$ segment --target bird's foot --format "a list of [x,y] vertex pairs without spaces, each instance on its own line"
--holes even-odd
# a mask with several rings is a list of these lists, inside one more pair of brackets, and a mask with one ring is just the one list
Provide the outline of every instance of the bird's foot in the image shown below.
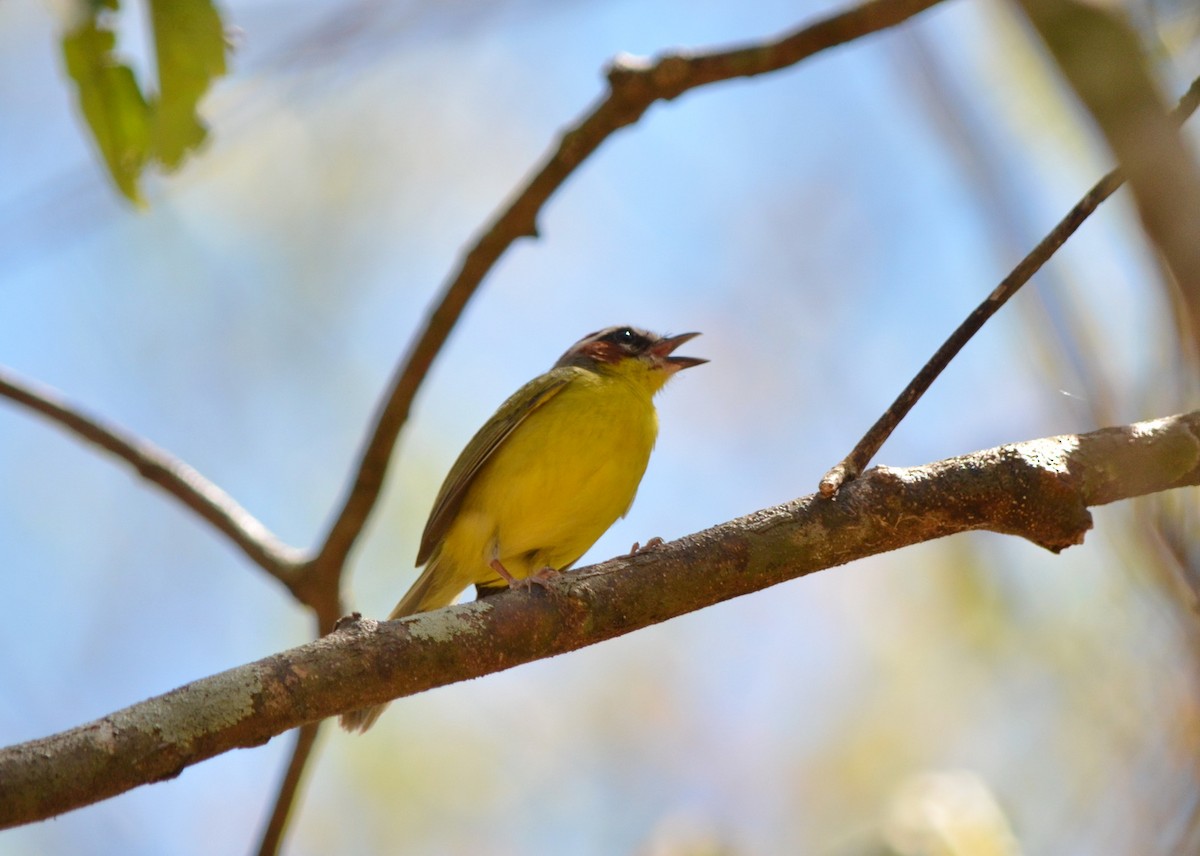
[[551,581],[562,572],[552,567],[546,566],[535,573],[519,581],[522,587],[527,588],[535,585],[541,588],[546,589]]
[[655,536],[642,545],[638,542],[634,542],[630,551],[629,556],[635,556],[641,553],[649,552],[661,546],[665,543],[661,537]]
[[511,589],[522,590],[527,590],[535,585],[544,589],[548,586],[550,580],[559,575],[560,572],[556,569],[548,566],[529,576],[521,579],[516,579],[512,575],[498,559],[493,559],[489,564],[507,583]]

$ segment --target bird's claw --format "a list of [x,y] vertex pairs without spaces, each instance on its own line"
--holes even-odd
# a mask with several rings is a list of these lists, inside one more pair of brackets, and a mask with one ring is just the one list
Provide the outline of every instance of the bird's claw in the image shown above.
[[656,536],[649,539],[643,546],[638,542],[634,542],[630,551],[629,556],[634,556],[639,554],[651,551],[661,546],[666,542],[660,537]]
[[548,587],[551,580],[558,576],[561,572],[554,568],[547,566],[537,572],[517,581],[517,588],[528,589],[535,586],[545,589]]

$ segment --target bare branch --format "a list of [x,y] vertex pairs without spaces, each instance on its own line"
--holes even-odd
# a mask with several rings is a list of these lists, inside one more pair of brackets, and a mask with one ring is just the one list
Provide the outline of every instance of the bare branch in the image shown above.
[[257,746],[284,731],[341,713],[584,647],[719,602],[856,559],[967,530],[987,530],[1020,536],[1055,552],[1081,541],[1092,522],[1088,507],[1200,482],[1200,416],[1198,412],[1089,433],[1022,442],[914,468],[876,468],[844,487],[834,500],[812,495],[735,520],[643,553],[561,575],[543,592],[507,592],[479,601],[390,622],[352,618],[318,641],[189,684],[67,732],[0,750],[0,828],[49,817],[177,774],[187,766],[234,748]]
[[149,442],[68,403],[63,395],[56,390],[24,380],[10,370],[0,367],[0,395],[44,416],[81,439],[100,447],[131,465],[142,478],[154,484],[206,521],[230,540],[255,563],[292,589],[294,584],[294,571],[300,563],[300,553],[278,540],[266,527],[220,488],[187,464]]
[[672,99],[704,85],[777,71],[795,64],[819,52],[896,25],[937,4],[941,0],[874,0],[798,29],[775,40],[707,53],[670,53],[651,60],[620,56],[608,71],[609,92],[595,104],[579,122],[567,130],[526,182],[483,230],[446,284],[422,331],[394,373],[387,395],[377,412],[371,437],[362,451],[354,479],[310,570],[317,576],[337,573],[376,504],[398,434],[405,422],[419,386],[475,290],[500,257],[519,238],[537,236],[537,217],[546,202],[582,163],[618,130],[639,120],[653,102]]
[[1166,105],[1137,35],[1119,12],[1077,0],[1021,0],[1020,4],[1081,101],[1094,118],[1125,173],[1146,234],[1161,253],[1181,293],[1192,358],[1200,355],[1200,235],[1200,167],[1168,117]]
[[258,856],[273,856],[279,852],[301,782],[318,736],[321,722],[313,722],[305,725],[298,729],[295,745],[283,780],[278,793],[258,850]]
[[[845,482],[854,479],[876,454],[902,420],[950,362],[974,335],[1053,255],[1096,209],[1123,184],[1124,178],[1119,169],[1114,169],[1097,182],[1071,210],[968,316],[935,353],[844,459],[824,476],[819,485],[820,494],[832,497]],[[1171,114],[1176,123],[1182,123],[1194,113],[1200,101],[1200,78],[1197,78]]]

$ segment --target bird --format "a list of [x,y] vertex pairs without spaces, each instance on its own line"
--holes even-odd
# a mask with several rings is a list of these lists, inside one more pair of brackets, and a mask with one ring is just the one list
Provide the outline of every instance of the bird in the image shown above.
[[[614,326],[588,334],[569,348],[548,371],[519,388],[474,435],[451,468],[435,500],[419,544],[416,565],[425,569],[389,615],[390,620],[447,606],[473,584],[482,598],[508,587],[524,589],[572,566],[632,505],[658,434],[658,420],[653,398],[677,371],[707,363],[706,359],[674,355],[677,348],[701,334],[658,335],[632,326]],[[339,722],[345,730],[365,732],[380,716],[386,704],[343,713]]]

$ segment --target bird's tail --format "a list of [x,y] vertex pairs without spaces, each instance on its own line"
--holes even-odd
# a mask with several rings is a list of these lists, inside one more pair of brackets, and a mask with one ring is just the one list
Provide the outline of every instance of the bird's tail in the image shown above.
[[[465,585],[456,586],[444,567],[439,573],[440,555],[434,554],[420,576],[388,616],[389,620],[441,608],[452,603]],[[388,703],[343,713],[338,719],[342,728],[352,732],[364,732],[371,727],[387,707]]]

